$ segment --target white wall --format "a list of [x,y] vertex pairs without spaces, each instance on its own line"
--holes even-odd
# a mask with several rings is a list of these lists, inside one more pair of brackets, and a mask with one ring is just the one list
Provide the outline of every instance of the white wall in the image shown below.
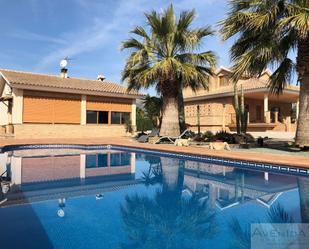
[[8,123],[8,108],[6,104],[8,103],[6,102],[0,102],[0,125],[7,125]]
[[[8,123],[8,108],[7,104],[8,106],[8,101],[4,101],[6,102],[0,102],[0,125],[7,125]],[[6,95],[10,92],[10,88],[8,84],[5,84],[4,89],[1,96],[5,96]]]
[[7,153],[1,153],[0,156],[0,175],[4,172],[6,171],[7,155]]
[[12,123],[15,124],[22,124],[23,110],[23,91],[24,90],[20,89],[13,88],[12,94],[13,96],[13,100],[12,117]]

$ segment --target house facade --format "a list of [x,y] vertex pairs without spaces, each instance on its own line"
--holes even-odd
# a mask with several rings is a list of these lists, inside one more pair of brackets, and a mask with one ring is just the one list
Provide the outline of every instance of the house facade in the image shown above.
[[[270,76],[270,72],[266,71],[258,78],[242,78],[237,83],[239,91],[242,85],[244,91],[245,107],[248,111],[248,132],[278,131],[283,132],[295,132],[298,115],[299,101],[299,87],[288,84],[282,94],[278,95],[269,93],[268,82]],[[202,89],[194,92],[190,89],[184,89],[183,93],[185,104],[185,113],[186,123],[190,126],[192,130],[197,130],[199,116],[200,127],[201,131],[209,131],[216,132],[222,130],[234,132],[236,129],[236,117],[233,105],[234,97],[234,84],[231,79],[232,72],[228,69],[224,68],[219,68],[210,80],[208,90]]]
[[135,91],[128,92],[126,88],[101,78],[97,80],[90,80],[68,77],[66,71],[58,76],[31,73],[0,69],[0,116],[1,134],[18,138],[84,138],[114,136],[122,136],[126,134],[126,126],[129,122],[134,130],[136,123],[136,99],[141,97],[142,95]]

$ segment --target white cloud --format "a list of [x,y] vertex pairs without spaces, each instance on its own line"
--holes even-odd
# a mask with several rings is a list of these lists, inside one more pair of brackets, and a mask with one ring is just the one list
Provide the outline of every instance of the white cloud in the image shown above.
[[[69,44],[57,50],[51,52],[44,57],[39,63],[36,68],[37,71],[43,69],[49,65],[58,61],[62,58],[67,56],[71,57],[85,52],[92,51],[99,48],[103,47],[107,42],[112,40],[115,36],[115,32],[119,32],[123,28],[124,24],[129,23],[132,18],[131,14],[132,15],[138,6],[130,4],[126,0],[122,0],[117,7],[112,16],[97,18],[99,17],[93,17],[91,26],[85,27],[80,32],[68,33],[65,38]],[[115,43],[120,42],[115,40]],[[92,6],[93,8],[98,6]]]
[[51,43],[60,44],[67,44],[66,40],[65,40],[61,38],[53,37],[40,34],[32,32],[24,31],[16,31],[13,33],[5,34],[8,36],[15,38],[21,39],[34,41]]
[[[67,57],[65,56],[73,57],[79,54],[96,50],[102,48],[108,44],[120,45],[121,40],[118,39],[121,37],[128,36],[128,32],[133,26],[146,24],[142,13],[155,9],[165,8],[170,2],[163,1],[133,0],[119,0],[111,13],[109,8],[108,10],[111,14],[93,17],[91,23],[87,26],[85,26],[78,32],[67,33],[63,38],[68,43],[60,48],[44,56],[37,66],[35,70],[39,71],[44,69],[50,65],[58,62],[62,58]],[[179,1],[173,1],[176,11],[187,9],[197,8],[197,12],[202,11],[215,1],[215,0],[181,0]],[[77,2],[84,11],[88,11],[93,12],[98,9],[103,11],[110,7],[105,1],[94,1],[78,0]],[[218,2],[224,0],[216,0]],[[58,41],[57,37],[54,41]],[[59,40],[61,43],[62,39]]]

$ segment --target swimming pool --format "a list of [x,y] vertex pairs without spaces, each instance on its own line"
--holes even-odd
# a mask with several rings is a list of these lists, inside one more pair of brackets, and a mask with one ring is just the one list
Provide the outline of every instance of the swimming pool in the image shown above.
[[0,248],[18,249],[23,248],[158,248],[250,248],[250,239],[248,229],[252,223],[294,223],[309,222],[309,179],[304,172],[291,170],[283,166],[280,172],[277,165],[265,165],[230,161],[213,158],[206,158],[168,153],[107,146],[88,147],[78,146],[71,147],[20,146],[7,148],[0,156],[0,169],[2,176],[2,192],[9,191],[0,197]]

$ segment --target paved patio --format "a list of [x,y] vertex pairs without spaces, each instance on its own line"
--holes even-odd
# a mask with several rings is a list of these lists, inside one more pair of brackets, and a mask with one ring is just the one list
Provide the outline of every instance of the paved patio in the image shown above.
[[92,145],[107,144],[154,150],[159,150],[163,151],[209,156],[221,157],[226,159],[247,160],[256,162],[260,162],[284,165],[288,166],[305,168],[309,168],[309,157],[292,156],[264,153],[249,152],[231,151],[218,151],[210,150],[204,147],[195,146],[183,147],[177,147],[173,145],[169,144],[157,144],[139,143],[132,138],[126,137],[120,137],[118,138],[112,137],[110,138],[105,138],[75,139],[0,139],[0,148],[6,145],[29,144],[75,144]]

